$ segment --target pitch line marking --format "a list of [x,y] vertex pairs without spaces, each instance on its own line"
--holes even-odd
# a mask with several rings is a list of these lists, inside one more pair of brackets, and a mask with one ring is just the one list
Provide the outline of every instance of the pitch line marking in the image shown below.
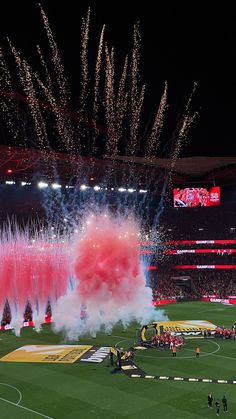
[[[223,358],[228,359],[236,360],[236,358],[220,355],[215,354],[221,349],[221,347],[218,343],[211,340],[208,341],[218,346],[216,347],[218,348],[214,351],[208,353],[206,352],[201,352],[202,356],[215,356]],[[115,347],[119,346],[117,345],[125,341],[132,340],[134,339],[132,338],[123,338],[123,339],[115,344]],[[135,356],[141,357],[142,356],[149,358],[156,359],[156,357],[155,356],[141,355],[136,354]],[[188,359],[195,358],[195,355],[191,356],[181,357],[178,357],[178,359]],[[195,351],[194,350],[186,348],[182,348],[182,350],[193,351]],[[169,359],[169,357],[165,356],[167,357],[163,357],[160,359]],[[118,337],[122,337],[120,336],[111,335],[109,336]]]
[[0,386],[1,385],[12,388],[17,391],[17,392],[19,395],[19,399],[17,402],[13,402],[7,399],[0,397],[0,400],[10,404],[28,411],[31,412],[35,413],[35,414],[43,417],[49,419],[53,419],[53,418],[39,412],[22,405],[20,403],[23,397],[21,391],[17,388],[9,384],[0,382]]
[[[217,349],[215,351],[209,352],[202,351],[200,355],[202,355],[202,357],[206,356],[215,355],[217,351],[218,352],[221,348],[220,345],[218,343],[211,340],[208,342],[210,342],[216,345],[217,347]],[[182,349],[189,351],[194,351],[193,349],[183,348]],[[217,355],[215,356],[219,356],[221,355]]]
[[133,342],[133,338],[124,338],[115,344],[115,348],[117,348],[118,344],[123,343],[121,342],[132,340]]
[[41,416],[46,418],[49,419],[53,419],[53,418],[43,414],[39,412],[32,409],[26,407],[22,405],[12,402],[11,401],[0,397],[0,401],[1,400],[7,403],[11,404],[15,406],[26,410],[34,413]]
[[[216,345],[217,345],[217,349],[214,351],[208,353],[206,352],[201,352],[201,354],[205,354],[201,356],[203,357],[204,356],[211,356],[209,355],[218,356],[222,356],[220,355],[215,355],[215,353],[219,351],[221,348],[219,344],[215,342],[211,341],[213,343]],[[192,356],[177,356],[176,359],[178,358],[179,360],[184,359],[191,359],[197,357],[194,355]],[[140,357],[142,356],[148,358],[156,359],[156,356],[152,356],[141,354],[136,354],[134,355]],[[192,349],[184,348],[182,348],[181,351],[184,350],[190,351],[192,352],[196,352]],[[164,360],[162,359],[170,359],[170,356],[165,356],[158,359]],[[234,357],[233,359],[235,359]]]
[[227,359],[230,359],[236,361],[236,358],[235,357],[231,357],[222,355],[216,355],[214,354],[213,356],[219,357]]
[[19,395],[19,399],[17,403],[14,403],[18,405],[21,401],[23,396],[22,395],[22,394],[19,389],[9,384],[0,382],[0,386],[1,385],[12,388],[17,391],[17,392]]
[[100,333],[101,335],[111,337],[120,338],[124,340],[127,339],[127,340],[130,339],[134,339],[130,337],[131,338],[124,338],[124,336],[115,335],[111,334],[104,333]]
[[[236,361],[236,358],[235,357],[231,357],[217,354],[215,353],[218,352],[221,348],[221,347],[217,342],[211,341],[213,343],[218,346],[218,349],[217,350],[212,352],[213,353],[207,353],[203,352],[203,354],[207,354],[202,356],[206,356],[211,355],[218,357],[224,358],[226,359],[230,359]],[[192,350],[185,348],[184,348],[183,349],[190,351]]]
[[[157,359],[157,357],[157,356],[142,355],[141,354],[139,355],[140,354],[135,354],[135,357],[141,357],[143,356],[143,358],[148,358]],[[190,359],[195,358],[195,354],[194,356],[187,356],[176,357],[176,359]],[[159,360],[162,359],[160,360],[167,359],[171,359],[174,357],[170,356],[172,357],[168,356],[166,356],[164,357],[158,358]]]
[[[101,334],[105,336],[119,338],[123,338],[124,340],[124,336],[120,336],[111,334],[101,333]],[[127,337],[126,339],[128,339]]]

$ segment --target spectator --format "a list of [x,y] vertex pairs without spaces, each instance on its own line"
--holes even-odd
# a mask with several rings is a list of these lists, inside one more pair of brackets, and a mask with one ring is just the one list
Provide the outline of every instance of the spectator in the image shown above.
[[212,408],[213,402],[213,397],[211,393],[209,393],[208,396],[208,407],[211,408]]
[[217,399],[215,404],[216,406],[216,415],[219,416],[220,408],[220,403],[218,399]]
[[223,410],[224,412],[228,412],[227,400],[225,396],[225,394],[222,399]]

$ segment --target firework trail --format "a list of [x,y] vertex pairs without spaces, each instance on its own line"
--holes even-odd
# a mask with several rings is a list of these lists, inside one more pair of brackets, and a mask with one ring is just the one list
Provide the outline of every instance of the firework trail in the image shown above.
[[178,125],[177,138],[175,138],[174,145],[174,149],[171,156],[171,164],[170,166],[171,172],[174,170],[175,164],[178,157],[184,144],[187,140],[190,128],[196,119],[198,115],[198,112],[191,113],[190,109],[192,102],[193,96],[195,92],[197,87],[197,83],[194,83],[194,85],[186,105],[184,112]]
[[68,107],[68,101],[69,93],[68,84],[65,76],[64,69],[61,59],[59,50],[57,45],[55,41],[49,24],[48,19],[44,11],[41,6],[42,5],[39,5],[44,25],[48,39],[50,48],[52,53],[51,58],[54,68],[56,75],[56,82],[58,83],[59,89],[59,95],[60,106],[67,110]]
[[[12,235],[3,231],[0,246],[0,274],[1,282],[0,303],[3,307],[7,297],[13,314],[16,330],[18,330],[25,304],[30,301],[38,320],[42,317],[49,300],[52,306],[56,330],[64,329],[68,337],[76,337],[86,332],[95,333],[103,327],[108,331],[119,319],[125,324],[134,319],[146,322],[155,318],[154,310],[145,308],[151,303],[151,291],[146,287],[137,242],[138,227],[133,220],[122,217],[131,213],[145,215],[149,203],[146,195],[139,201],[133,192],[139,188],[136,164],[131,165],[127,171],[122,169],[119,178],[124,183],[118,192],[125,192],[124,197],[113,202],[115,217],[101,215],[109,205],[109,196],[104,193],[117,168],[115,158],[125,150],[133,162],[142,149],[141,140],[144,136],[141,124],[145,95],[145,86],[140,83],[139,65],[140,59],[140,36],[138,23],[134,27],[132,52],[122,57],[122,65],[117,65],[115,51],[105,40],[105,26],[102,27],[94,64],[94,69],[90,76],[93,65],[88,59],[89,51],[90,8],[82,21],[81,38],[81,64],[80,91],[78,97],[79,108],[74,113],[70,111],[71,95],[60,54],[47,18],[42,8],[40,8],[52,58],[48,64],[41,48],[36,46],[44,74],[34,70],[20,52],[8,41],[15,60],[20,84],[25,96],[24,102],[29,110],[39,147],[43,150],[46,170],[50,167],[54,181],[59,181],[56,158],[52,152],[52,144],[58,150],[67,151],[71,162],[71,181],[74,189],[67,203],[61,191],[44,192],[44,203],[50,217],[54,219],[62,213],[75,229],[79,220],[93,208],[98,215],[86,220],[78,236],[64,235],[65,246],[60,246],[59,234],[52,243],[48,230],[48,236],[36,238],[34,245],[30,244],[31,234],[16,232]],[[164,206],[165,192],[168,185],[168,178],[174,170],[176,161],[198,113],[191,113],[192,98],[197,86],[195,84],[175,133],[174,140],[169,152],[171,158],[170,169],[165,179],[160,202],[150,234],[154,236],[161,212]],[[111,165],[101,180],[101,193],[88,187],[89,192],[82,197],[78,192],[83,180],[87,189],[88,177],[95,166],[92,158],[85,164],[74,156],[83,149],[86,156],[96,157],[96,142],[102,137],[106,139],[104,149],[111,159]],[[167,106],[167,82],[150,130],[146,138],[145,163],[155,157],[162,132]],[[9,118],[15,92],[4,55],[0,49],[0,106],[14,129],[14,119]],[[152,181],[152,170],[144,174],[146,190]],[[81,306],[86,306],[87,314],[86,323],[80,319]]]
[[165,113],[167,106],[167,82],[165,82],[165,86],[164,90],[156,115],[151,131],[150,135],[148,137],[147,142],[146,151],[145,155],[150,158],[154,157],[156,156],[156,152],[158,145],[158,141],[159,141],[163,126]]
[[139,127],[140,117],[144,99],[145,87],[146,86],[142,86],[139,92],[139,67],[140,53],[139,55],[140,47],[140,40],[139,25],[135,23],[134,27],[133,42],[133,46],[131,64],[131,77],[130,100],[130,135],[128,151],[130,155],[134,155],[137,151],[137,143],[139,132]]
[[99,88],[101,73],[102,56],[104,40],[105,25],[104,24],[101,32],[99,44],[98,49],[96,64],[95,71],[94,93],[93,113],[95,121],[96,121],[98,117],[99,97]]
[[89,79],[88,58],[88,49],[89,33],[90,11],[90,7],[88,10],[86,19],[82,18],[81,39],[81,81],[80,102],[80,113],[83,113],[86,103],[88,94],[88,90],[89,86],[88,87]]

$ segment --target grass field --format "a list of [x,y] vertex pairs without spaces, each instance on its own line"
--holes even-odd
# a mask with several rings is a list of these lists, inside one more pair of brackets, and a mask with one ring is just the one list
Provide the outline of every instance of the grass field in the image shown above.
[[[124,418],[140,419],[157,418],[185,419],[200,418],[211,418],[216,416],[215,405],[212,410],[207,407],[207,395],[210,391],[215,399],[227,395],[229,412],[224,414],[221,406],[220,416],[236,417],[236,385],[180,382],[176,381],[163,381],[129,378],[123,373],[112,374],[107,359],[100,364],[81,363],[71,364],[13,363],[0,362],[0,418],[61,418],[72,419],[109,418],[113,419]],[[236,380],[236,341],[213,339],[206,340],[198,338],[187,339],[184,348],[178,352],[176,358],[172,358],[169,351],[157,351],[153,349],[136,352],[135,363],[148,374],[170,376],[211,378]],[[236,319],[236,308],[215,303],[187,302],[168,305],[164,309],[170,320],[207,320],[218,325],[232,326]],[[64,343],[60,335],[53,334],[49,326],[45,326],[40,335],[28,328],[22,331],[21,337],[16,337],[10,332],[0,333],[0,355],[2,356],[21,346],[31,344],[47,344]],[[103,346],[117,345],[124,348],[131,346],[136,339],[136,325],[132,325],[124,332],[121,327],[116,327],[110,336],[99,334],[96,339],[91,338],[83,339],[79,343]],[[195,358],[194,348],[198,343],[201,348],[200,359]]]

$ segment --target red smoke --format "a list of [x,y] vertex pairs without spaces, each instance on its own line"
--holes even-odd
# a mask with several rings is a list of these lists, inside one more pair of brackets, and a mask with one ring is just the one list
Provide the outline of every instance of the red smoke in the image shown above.
[[137,288],[143,285],[143,279],[140,274],[139,247],[137,240],[137,227],[130,221],[123,221],[120,225],[118,220],[105,215],[101,216],[93,216],[87,221],[84,233],[76,247],[75,273],[79,283],[77,290],[83,301],[85,302],[92,299],[99,300],[99,303],[106,303],[110,300],[124,304],[131,300],[136,293]]
[[48,300],[53,302],[66,293],[68,282],[69,270],[68,255],[65,249],[44,246],[42,242],[38,241],[33,245],[29,245],[28,240],[21,237],[16,236],[14,240],[0,244],[0,256],[1,260],[0,269],[0,306],[3,306],[5,299],[8,299],[11,307],[17,307],[17,311],[22,314],[28,299],[33,306],[37,301],[44,311]]
[[[145,278],[141,271],[140,260],[140,250],[137,236],[138,232],[136,224],[129,220],[119,219],[104,215],[90,217],[82,228],[80,239],[74,242],[61,245],[59,239],[52,245],[46,234],[44,241],[38,239],[31,241],[27,234],[15,235],[11,240],[1,241],[0,246],[0,279],[1,283],[0,292],[0,302],[2,311],[5,299],[9,300],[11,309],[15,310],[15,314],[23,315],[24,309],[28,299],[32,305],[33,311],[37,301],[40,313],[45,310],[48,300],[51,302],[54,317],[54,302],[61,300],[57,322],[61,321],[71,313],[70,324],[74,324],[78,329],[78,320],[81,304],[85,302],[89,310],[89,320],[92,326],[99,328],[99,320],[102,312],[102,322],[113,323],[118,320],[115,314],[113,319],[110,312],[121,308],[120,319],[127,321],[142,308],[142,301],[146,301],[145,294],[147,290],[145,286]],[[78,280],[77,286],[69,291],[68,282],[70,278]]]

